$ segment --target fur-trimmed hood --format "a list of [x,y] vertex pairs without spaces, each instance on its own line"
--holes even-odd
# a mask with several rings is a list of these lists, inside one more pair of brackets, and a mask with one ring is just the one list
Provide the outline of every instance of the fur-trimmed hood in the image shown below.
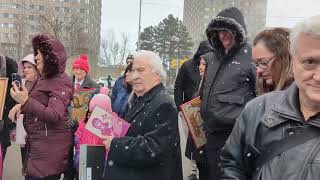
[[44,64],[43,75],[47,78],[49,78],[65,72],[67,57],[65,49],[63,44],[58,40],[53,38],[46,34],[42,34],[35,36],[32,40],[32,44],[35,57],[37,54],[37,50],[41,50],[40,51],[43,55],[44,60]]
[[246,32],[246,27],[243,15],[242,14],[239,9],[235,8],[236,7],[232,7],[223,10],[210,22],[206,30],[206,33],[211,45],[216,49],[221,49],[222,45],[219,39],[218,35],[218,31],[223,30],[232,31],[235,35],[237,45],[240,46],[246,43],[246,37],[247,39]]

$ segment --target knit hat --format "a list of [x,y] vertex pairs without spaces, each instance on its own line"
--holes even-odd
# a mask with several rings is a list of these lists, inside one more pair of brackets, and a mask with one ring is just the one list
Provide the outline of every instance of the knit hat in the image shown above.
[[86,54],[82,54],[78,59],[74,60],[73,67],[73,69],[78,68],[82,69],[87,73],[89,73],[90,69],[89,63],[88,62],[88,58]]
[[97,106],[108,112],[112,112],[111,103],[110,97],[107,95],[103,93],[105,93],[105,89],[101,90],[100,89],[100,93],[93,96],[89,104],[89,112],[92,112],[96,106]]
[[22,74],[23,68],[23,64],[26,62],[28,62],[34,65],[35,67],[36,65],[34,58],[34,55],[32,54],[30,54],[28,55],[19,61],[18,68],[20,73]]

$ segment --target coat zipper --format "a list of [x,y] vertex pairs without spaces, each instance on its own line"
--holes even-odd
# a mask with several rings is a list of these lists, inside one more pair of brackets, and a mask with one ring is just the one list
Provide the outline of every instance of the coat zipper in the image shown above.
[[45,122],[45,128],[46,132],[45,130],[45,136],[48,136],[47,126]]

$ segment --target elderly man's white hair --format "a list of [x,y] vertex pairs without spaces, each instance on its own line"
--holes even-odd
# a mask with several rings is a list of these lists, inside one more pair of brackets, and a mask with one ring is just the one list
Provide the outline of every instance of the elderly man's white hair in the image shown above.
[[301,33],[304,33],[308,35],[316,38],[320,38],[320,15],[315,15],[317,16],[310,17],[295,25],[290,34],[291,47],[291,51],[294,55],[296,53],[298,40]]
[[163,62],[159,56],[159,55],[151,51],[143,50],[139,50],[141,51],[137,51],[134,56],[134,61],[141,58],[146,58],[150,59],[151,63],[150,61],[151,69],[152,67],[153,71],[159,74],[162,82],[164,82],[166,80],[167,76],[166,70],[165,72],[163,65]]

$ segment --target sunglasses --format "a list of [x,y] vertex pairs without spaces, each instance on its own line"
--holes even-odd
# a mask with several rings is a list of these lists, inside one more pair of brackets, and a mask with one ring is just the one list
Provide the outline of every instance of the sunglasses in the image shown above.
[[264,69],[268,68],[269,64],[269,62],[273,60],[274,59],[274,55],[273,57],[271,57],[267,59],[261,59],[261,61],[253,63],[257,69],[259,66],[259,68]]

